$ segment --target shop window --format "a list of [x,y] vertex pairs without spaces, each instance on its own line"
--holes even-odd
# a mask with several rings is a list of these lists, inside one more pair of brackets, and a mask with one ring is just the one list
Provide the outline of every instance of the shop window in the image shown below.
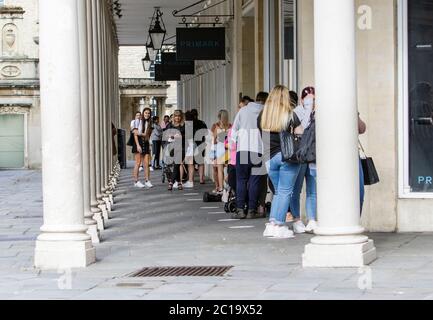
[[433,193],[433,3],[430,1],[416,0],[407,1],[407,42],[408,90],[408,118],[409,122],[408,126],[409,142],[409,181],[410,191],[416,193]]

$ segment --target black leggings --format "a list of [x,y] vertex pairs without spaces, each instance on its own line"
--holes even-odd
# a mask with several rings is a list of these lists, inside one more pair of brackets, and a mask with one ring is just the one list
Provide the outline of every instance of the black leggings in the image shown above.
[[[185,160],[185,155],[186,157],[184,150],[182,150],[182,163],[177,163],[173,164],[173,183],[176,181],[180,183],[182,183],[181,179],[180,178],[180,169],[183,164],[182,164]],[[184,175],[183,175],[185,178],[186,170],[184,170]],[[175,159],[178,160],[180,159]]]
[[152,146],[152,150],[154,157],[154,159],[152,163],[153,168],[156,168],[160,166],[160,159],[161,151],[162,141],[153,141]]

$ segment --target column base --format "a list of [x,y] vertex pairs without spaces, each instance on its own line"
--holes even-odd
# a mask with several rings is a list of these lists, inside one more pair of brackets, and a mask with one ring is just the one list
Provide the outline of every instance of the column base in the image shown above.
[[[103,200],[105,202],[106,208],[108,212],[108,217],[109,215],[109,213],[112,212],[112,206],[108,196],[106,197],[104,197]],[[110,218],[109,216],[108,219]]]
[[95,223],[96,224],[92,224],[88,225],[88,227],[87,234],[90,235],[92,243],[93,244],[98,244],[101,242],[100,239],[100,235],[97,224]]
[[341,268],[362,267],[370,264],[377,258],[376,251],[373,240],[367,240],[367,242],[355,244],[315,244],[313,243],[306,245],[304,254],[303,255],[303,267],[306,268],[310,267],[325,268]]
[[35,259],[34,263],[36,268],[48,270],[68,269],[75,268],[84,268],[96,262],[96,251],[90,240],[86,241],[46,241],[36,240]]
[[103,200],[98,206],[98,207],[102,212],[102,216],[104,220],[104,221],[108,221],[110,219],[108,210],[105,202]]
[[98,230],[101,231],[105,230],[105,226],[103,217],[102,212],[102,210],[96,206],[97,207],[92,207],[91,210],[93,214],[93,220],[95,220],[97,224]]

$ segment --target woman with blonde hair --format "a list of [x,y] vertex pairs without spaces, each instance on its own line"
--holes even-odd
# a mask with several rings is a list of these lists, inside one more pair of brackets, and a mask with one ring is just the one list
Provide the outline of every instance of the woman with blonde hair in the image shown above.
[[176,110],[173,115],[173,122],[168,125],[164,134],[165,137],[168,137],[168,142],[173,143],[173,147],[170,155],[173,159],[172,160],[172,164],[174,164],[173,173],[172,179],[169,179],[169,185],[168,190],[171,191],[174,189],[183,190],[183,184],[184,166],[183,168],[186,153],[185,152],[185,116],[182,110]]
[[232,126],[229,120],[229,114],[227,110],[220,110],[218,114],[218,122],[213,125],[211,130],[213,138],[213,152],[214,174],[215,185],[216,187],[213,192],[217,194],[222,194],[224,189],[224,167],[228,164],[229,158],[229,153],[227,137],[228,133]]
[[264,158],[268,160],[266,164],[270,178],[275,190],[271,208],[270,222],[266,225],[266,229],[263,236],[283,239],[294,238],[294,233],[286,225],[286,215],[299,171],[299,164],[284,161],[281,149],[281,137],[280,133],[287,131],[293,133],[301,124],[297,116],[294,112],[294,107],[291,101],[289,89],[284,86],[276,86],[272,91],[258,120],[259,129],[261,130],[264,147]]

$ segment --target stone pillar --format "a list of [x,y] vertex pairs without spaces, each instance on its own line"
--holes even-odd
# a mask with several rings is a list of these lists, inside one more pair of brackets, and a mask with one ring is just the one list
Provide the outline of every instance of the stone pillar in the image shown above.
[[102,169],[101,191],[104,196],[107,189],[107,181],[106,177],[107,167],[107,135],[106,130],[107,110],[106,87],[107,76],[106,71],[106,42],[105,23],[104,4],[105,3],[101,2],[100,11],[100,31],[101,41],[100,45],[101,55],[101,88],[102,90],[101,95],[102,99],[101,112],[100,116],[101,118],[101,129],[102,142],[101,147]]
[[[355,42],[355,0],[315,0],[315,67],[317,102],[317,162],[318,178],[317,183],[318,205],[318,227],[315,231],[317,236],[306,246],[303,261],[303,267],[360,267],[370,263],[377,257],[373,242],[363,235],[364,230],[360,224],[359,173],[357,98]],[[339,126],[331,125],[338,118]]]
[[101,16],[101,12],[100,1],[96,0],[92,0],[92,7],[94,9],[92,13],[93,36],[94,42],[93,46],[94,68],[94,88],[95,118],[94,116],[95,124],[95,147],[94,152],[95,156],[96,188],[96,196],[98,204],[98,208],[102,211],[103,217],[108,216],[106,204],[103,200],[102,189],[102,165],[101,146],[103,142],[102,137],[102,115],[101,117],[102,109],[102,104],[101,100],[102,92],[101,85],[102,81],[101,72],[101,28],[100,24]]
[[[78,8],[79,30],[80,54],[81,100],[82,133],[82,141],[90,141],[89,116],[89,89],[88,66],[88,54],[87,21],[87,2],[81,0],[77,2]],[[88,228],[87,232],[91,237],[93,243],[100,243],[97,223],[93,218],[94,215],[91,210],[90,191],[90,149],[88,143],[82,143],[83,153],[83,187],[84,209],[84,221]]]
[[105,228],[102,212],[98,202],[97,197],[96,155],[95,155],[97,151],[96,146],[95,119],[99,116],[96,110],[97,104],[96,98],[97,94],[97,88],[95,84],[96,79],[95,74],[95,69],[97,62],[95,51],[95,43],[97,43],[96,37],[96,5],[94,0],[91,0],[88,5],[88,15],[87,19],[88,27],[88,67],[89,91],[89,107],[88,111],[89,117],[89,146],[90,152],[89,156],[90,162],[90,192],[91,210],[97,223],[98,230],[104,230]]
[[146,106],[145,103],[145,98],[141,98],[139,104],[139,110],[142,114]]
[[111,132],[111,124],[109,127],[109,110],[108,87],[109,76],[108,71],[108,65],[107,54],[108,50],[107,45],[107,14],[104,2],[101,6],[101,41],[102,81],[102,111],[101,115],[102,117],[103,141],[101,153],[102,155],[102,195],[107,208],[107,213],[104,217],[105,221],[110,218],[109,213],[111,210],[111,204],[107,193],[109,189],[108,186],[108,179],[110,171],[110,156],[111,135],[108,133]]
[[84,223],[82,136],[81,128],[80,61],[78,15],[77,0],[69,0],[59,1],[55,6],[51,0],[39,0],[40,26],[40,72],[41,94],[41,115],[43,166],[44,223],[41,228],[42,234],[37,238],[35,252],[35,266],[44,269],[73,268],[85,267],[90,264],[95,262],[95,251],[90,237],[86,232],[88,228]]
[[161,121],[165,113],[166,103],[167,97],[158,97],[157,99],[156,97],[157,105],[157,111],[158,115],[160,118]]

